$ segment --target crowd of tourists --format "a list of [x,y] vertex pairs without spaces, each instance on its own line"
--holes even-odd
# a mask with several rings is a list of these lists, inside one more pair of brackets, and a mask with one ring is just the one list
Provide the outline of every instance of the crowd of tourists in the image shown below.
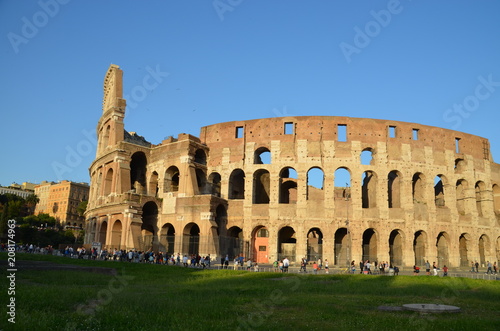
[[[170,254],[162,252],[144,251],[133,249],[128,250],[115,248],[109,250],[105,248],[101,250],[95,247],[88,249],[82,246],[75,249],[69,245],[59,251],[51,246],[42,247],[32,244],[18,244],[15,251],[27,253],[40,254],[61,255],[73,258],[98,260],[172,265],[206,269],[218,262],[209,255],[203,256],[197,254],[183,255],[179,253]],[[384,274],[399,275],[399,267],[386,261],[379,262],[367,260],[361,261],[357,264],[353,259],[346,271],[352,274],[356,274],[358,265],[360,274]],[[312,273],[317,274],[323,270],[326,274],[330,273],[328,259],[323,260],[319,258],[313,261],[308,261],[304,256],[300,261],[299,273],[307,273],[308,267],[312,268]],[[232,261],[232,267],[236,270],[241,269],[251,271],[260,271],[257,261],[246,259],[242,256],[236,256]],[[425,274],[437,276],[441,271],[443,276],[448,276],[449,269],[445,264],[442,268],[435,263],[424,262]],[[291,263],[288,257],[273,262],[272,269],[276,272],[288,273]],[[486,269],[485,274],[498,275],[498,269],[497,262],[487,261],[485,265]],[[220,268],[225,269],[230,268],[230,259],[227,255],[220,258]],[[476,261],[472,261],[470,273],[479,273],[480,264]],[[413,265],[413,275],[419,275],[421,270],[419,266]],[[0,242],[0,251],[7,251],[8,245]]]

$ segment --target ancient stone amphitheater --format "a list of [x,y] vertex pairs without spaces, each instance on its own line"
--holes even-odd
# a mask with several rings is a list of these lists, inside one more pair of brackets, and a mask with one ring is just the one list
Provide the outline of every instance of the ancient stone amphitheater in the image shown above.
[[271,118],[220,123],[201,128],[199,137],[183,134],[169,138],[154,146],[141,136],[124,130],[125,102],[122,96],[122,71],[113,64],[105,75],[103,111],[97,127],[98,145],[96,158],[90,167],[91,191],[86,216],[86,243],[101,243],[102,247],[159,251],[170,253],[210,255],[214,258],[242,256],[264,264],[287,256],[291,261],[325,259],[332,265],[344,266],[352,260],[386,261],[399,266],[423,265],[426,260],[451,267],[468,266],[473,262],[497,261],[500,255],[500,166],[492,161],[488,139],[460,132],[413,123],[360,118],[311,116]]

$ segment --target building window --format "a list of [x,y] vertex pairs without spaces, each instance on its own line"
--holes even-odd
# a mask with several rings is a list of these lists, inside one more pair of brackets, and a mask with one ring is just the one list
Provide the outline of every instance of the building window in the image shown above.
[[337,129],[338,141],[341,142],[346,142],[347,140],[347,125],[343,124],[338,124]]
[[417,129],[413,129],[412,132],[412,139],[414,140],[418,140],[419,138],[419,130]]
[[455,138],[455,151],[456,153],[460,153],[460,138]]
[[286,135],[295,133],[293,131],[293,122],[285,122],[284,125],[284,134]]
[[396,126],[389,126],[389,138],[396,138]]
[[237,127],[236,128],[236,136],[234,137],[239,138],[243,138],[244,134],[244,130],[243,126],[239,126]]

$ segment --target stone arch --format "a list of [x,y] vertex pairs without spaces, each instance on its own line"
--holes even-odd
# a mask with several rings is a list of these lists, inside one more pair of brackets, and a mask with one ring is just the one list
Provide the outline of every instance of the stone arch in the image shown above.
[[211,194],[215,196],[220,197],[221,195],[221,175],[217,172],[213,172],[209,175],[208,180],[209,184],[210,182],[211,190]]
[[307,261],[316,261],[320,258],[323,259],[322,243],[323,245],[323,234],[319,228],[312,228],[308,231],[307,238]]
[[253,204],[269,204],[270,200],[270,172],[264,169],[260,169],[255,171],[253,177]]
[[471,239],[469,234],[465,233],[464,233],[460,235],[459,240],[459,246],[460,266],[463,267],[467,267],[469,266],[468,245]]
[[484,216],[485,205],[484,207],[484,202],[487,198],[486,195],[486,186],[484,182],[482,181],[477,181],[475,185],[475,193],[476,207],[479,218]]
[[427,239],[427,235],[424,231],[420,230],[415,232],[414,236],[413,245],[414,257],[415,265],[419,266],[420,265],[424,265],[426,260],[426,251]]
[[464,215],[467,213],[466,206],[466,191],[468,187],[468,182],[464,179],[458,179],[456,183],[456,204],[457,210],[459,214]]
[[377,261],[378,249],[377,251],[378,243],[378,236],[374,229],[373,228],[369,228],[363,232],[362,241],[362,260],[364,261],[368,260],[372,262]]
[[402,176],[400,172],[396,170],[392,170],[394,171],[389,172],[388,177],[388,208],[401,208],[401,202],[402,186],[401,182]]
[[297,204],[297,173],[294,168],[290,167],[284,167],[280,172],[279,185],[279,203],[290,204]]
[[262,225],[258,225],[260,226],[256,226],[252,232],[252,258],[255,262],[260,263],[269,263],[269,258],[268,254],[269,250],[269,233],[268,228]]
[[335,170],[334,175],[334,200],[335,208],[339,211],[340,215],[346,215],[346,218],[348,218],[348,213],[349,203],[351,196],[350,192],[351,184],[351,174],[349,169],[345,167],[340,167]]
[[233,226],[227,230],[227,237],[229,242],[228,245],[228,254],[230,258],[238,257],[239,256],[243,256],[244,249],[243,244],[243,232],[241,228],[237,226]]
[[362,176],[362,208],[376,208],[377,206],[376,202],[377,194],[377,176],[375,172],[371,171],[365,171]]
[[142,250],[149,250],[158,251],[158,227],[157,223],[158,219],[158,207],[156,203],[152,201],[149,201],[144,204],[142,208],[142,218],[141,230],[143,246]]
[[286,226],[281,228],[278,232],[278,259],[281,260],[287,257],[291,262],[296,260],[296,232],[291,226]]
[[389,248],[390,266],[403,266],[403,246],[404,238],[403,233],[400,229],[396,229],[391,232],[389,238]]
[[182,254],[186,254],[190,255],[195,254],[199,254],[200,244],[200,228],[196,223],[192,222],[187,224],[186,224],[183,230],[183,250]]
[[229,199],[244,199],[245,195],[245,174],[243,170],[241,169],[236,169],[231,172],[231,174],[229,178],[229,191],[228,193]]
[[171,223],[167,223],[162,226],[160,234],[160,251],[162,251],[168,254],[174,254],[175,252],[175,228]]
[[335,233],[334,238],[334,264],[340,266],[346,266],[350,265],[351,253],[351,235],[347,228],[342,227],[338,229]]
[[270,150],[266,147],[260,147],[256,149],[254,153],[254,164],[271,164],[271,154]]
[[323,191],[324,185],[324,174],[323,170],[319,167],[313,167],[308,170],[307,175],[307,200],[320,201],[324,200],[324,195]]
[[374,150],[371,148],[364,148],[360,154],[360,163],[363,165],[372,165],[374,158],[373,160]]
[[482,234],[480,237],[478,242],[479,254],[480,263],[481,265],[486,264],[486,256],[489,256],[490,248],[490,241],[489,237],[485,234]]
[[446,183],[447,185],[446,177],[442,175],[437,175],[434,180],[434,194],[435,206],[438,207],[444,207],[446,206],[445,195],[444,187]]
[[105,247],[106,245],[107,226],[108,225],[107,221],[103,221],[100,227],[99,233],[98,240],[102,245],[102,247]]
[[418,172],[413,175],[412,180],[412,194],[413,202],[416,203],[424,203],[426,202],[425,195],[425,178],[423,174],[419,172]]
[[204,150],[202,149],[197,149],[194,156],[194,162],[202,165],[206,165],[207,163],[207,156]]
[[142,152],[136,152],[131,156],[130,166],[130,170],[131,188],[134,189],[137,194],[144,194],[146,187],[146,174],[147,160],[146,155]]
[[113,224],[111,233],[110,244],[113,248],[117,248],[119,249],[121,248],[122,230],[123,228],[122,223],[120,220],[116,220]]
[[164,184],[164,192],[166,193],[173,192],[177,192],[179,189],[179,180],[180,176],[179,169],[175,166],[171,166],[165,171]]
[[450,240],[449,235],[445,232],[440,232],[436,240],[437,261],[439,267],[443,267],[445,265],[449,267],[449,250]]
[[455,164],[454,169],[455,173],[461,173],[465,170],[466,166],[466,164],[465,160],[461,158],[457,158],[456,160],[455,158]]
[[155,171],[154,170],[150,177],[149,184],[149,195],[154,196],[156,197],[158,193],[158,173]]
[[500,186],[496,184],[495,183],[492,187],[493,197],[493,205],[494,211],[496,214],[500,214]]
[[104,195],[109,195],[113,190],[113,175],[114,173],[112,168],[110,168],[106,173],[106,175],[104,181]]

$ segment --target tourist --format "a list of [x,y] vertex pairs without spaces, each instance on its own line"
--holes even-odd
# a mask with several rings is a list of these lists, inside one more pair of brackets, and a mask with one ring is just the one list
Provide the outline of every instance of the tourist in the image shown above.
[[316,261],[314,262],[313,263],[313,273],[316,274],[317,274],[319,266],[318,265]]
[[475,269],[476,271],[474,272],[478,273],[479,264],[476,260],[475,265]]
[[425,264],[426,274],[426,275],[430,275],[430,264],[428,260],[427,260]]
[[493,272],[492,265],[490,261],[487,261],[487,270],[486,274],[491,274],[489,273],[493,274]]
[[286,256],[283,260],[283,272],[288,273],[289,263],[290,263],[287,257]]
[[279,270],[279,263],[277,260],[273,262],[274,272],[278,272]]
[[247,261],[247,271],[250,271],[252,266],[252,262],[249,258]]
[[325,259],[325,273],[328,274],[329,272],[329,264],[327,259]]
[[238,259],[239,258],[235,257],[233,262],[233,266],[234,270],[237,270],[238,268]]
[[301,266],[299,272],[300,272],[304,271],[302,272],[307,273],[306,269],[307,263],[307,261],[305,257],[301,259]]
[[438,275],[438,268],[435,261],[434,263],[433,261],[433,275],[436,276]]
[[320,257],[317,262],[318,266],[318,270],[321,270],[322,268],[322,261]]
[[493,267],[494,273],[497,274],[498,270],[497,266],[497,262],[494,262]]
[[419,267],[415,265],[414,264],[413,269],[414,275],[418,275],[420,271],[420,267]]
[[445,264],[443,267],[443,276],[447,276],[448,274],[448,268]]

